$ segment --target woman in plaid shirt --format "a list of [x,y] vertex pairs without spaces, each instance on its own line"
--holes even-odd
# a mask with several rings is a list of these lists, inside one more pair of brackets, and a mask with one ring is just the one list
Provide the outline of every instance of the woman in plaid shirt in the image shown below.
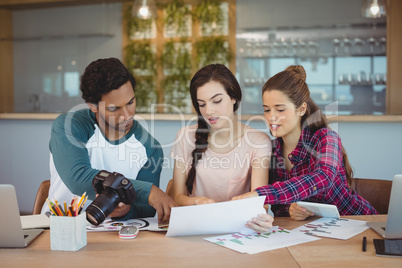
[[262,88],[264,115],[272,135],[277,138],[273,142],[273,152],[270,165],[269,180],[269,185],[260,187],[235,199],[245,198],[260,195],[266,195],[265,203],[270,204],[275,216],[289,216],[295,220],[302,220],[314,214],[294,203],[301,200],[336,205],[341,215],[357,215],[378,214],[372,205],[366,200],[352,191],[350,187],[353,176],[353,172],[338,134],[329,128],[327,119],[311,98],[306,81],[306,74],[304,68],[299,65],[289,67],[269,79]]

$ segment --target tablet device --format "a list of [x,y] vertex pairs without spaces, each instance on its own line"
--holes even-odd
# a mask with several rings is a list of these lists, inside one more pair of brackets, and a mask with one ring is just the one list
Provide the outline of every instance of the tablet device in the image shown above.
[[376,256],[393,257],[397,257],[402,258],[402,240],[396,239],[373,239],[374,244],[376,253]]
[[302,207],[312,212],[317,216],[329,218],[335,218],[339,219],[340,217],[337,207],[335,205],[318,203],[300,201],[296,203]]

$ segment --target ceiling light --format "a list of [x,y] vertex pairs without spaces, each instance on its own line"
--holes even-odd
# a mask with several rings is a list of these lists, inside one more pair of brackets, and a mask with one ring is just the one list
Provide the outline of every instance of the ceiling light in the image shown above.
[[132,15],[133,17],[137,17],[143,19],[147,19],[156,18],[157,16],[157,9],[155,4],[153,0],[135,0],[133,4],[132,11]]
[[386,15],[386,7],[385,0],[363,0],[362,5],[362,13],[363,17],[370,18],[378,18],[385,17]]

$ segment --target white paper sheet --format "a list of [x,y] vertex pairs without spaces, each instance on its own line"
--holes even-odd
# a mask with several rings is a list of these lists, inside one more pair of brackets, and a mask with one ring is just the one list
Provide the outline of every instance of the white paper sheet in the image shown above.
[[240,200],[230,201],[210,204],[189,206],[177,207],[172,208],[167,236],[203,235],[212,234],[218,234],[238,232],[250,232],[250,229],[246,228],[245,225],[251,219],[259,214],[266,213],[265,209],[263,208],[265,196],[259,196]]
[[297,228],[292,231],[302,232],[308,235],[312,235],[317,236],[331,238],[346,240],[370,228],[366,225],[366,221],[355,220],[347,219],[321,218]]
[[273,226],[269,231],[265,233],[259,234],[255,232],[250,234],[237,233],[221,236],[206,238],[204,239],[215,244],[226,247],[233,250],[237,251],[241,253],[246,253],[253,254],[276,249],[313,241],[320,240],[320,238],[305,235],[304,233],[292,231],[281,228],[277,226]]
[[89,224],[86,226],[88,232],[95,232],[114,231],[118,231],[124,226],[134,226],[138,227],[142,232],[142,230],[155,231],[166,231],[166,229],[160,228],[158,226],[158,219],[153,217],[148,218],[130,219],[129,220],[121,221],[114,221],[109,218],[108,218],[101,224],[97,226]]

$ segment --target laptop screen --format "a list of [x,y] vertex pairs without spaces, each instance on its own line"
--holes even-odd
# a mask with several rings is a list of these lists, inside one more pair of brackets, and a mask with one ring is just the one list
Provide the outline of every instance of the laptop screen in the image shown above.
[[4,184],[0,184],[0,227],[0,247],[15,248],[24,247],[38,235],[39,235],[42,229],[32,229],[26,232],[29,233],[28,237],[24,237],[24,232],[22,228],[20,215],[16,193],[15,189],[13,185]]
[[389,239],[402,238],[402,193],[402,174],[398,175],[395,175],[393,181],[392,186],[389,206],[388,213],[387,222],[385,234],[385,238]]

